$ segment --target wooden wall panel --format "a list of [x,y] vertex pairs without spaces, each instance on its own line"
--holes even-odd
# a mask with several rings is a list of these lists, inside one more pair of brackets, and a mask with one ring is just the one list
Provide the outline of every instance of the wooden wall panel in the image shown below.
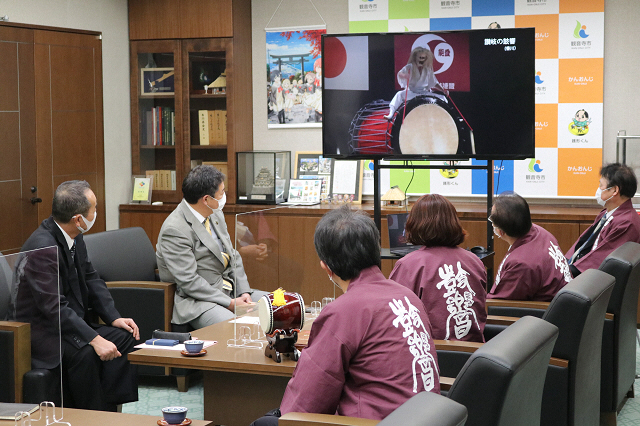
[[18,76],[18,43],[3,43],[0,43],[0,58],[2,58],[2,65],[0,68],[0,111],[18,111],[19,107]]
[[22,197],[21,184],[20,180],[13,180],[9,181],[4,181],[0,182],[0,200],[2,200],[2,215],[5,220],[10,226],[0,226],[0,252],[7,254],[17,252],[24,242],[21,226],[13,226],[15,222],[20,220],[22,212]]
[[[95,89],[95,82],[94,49],[90,46],[64,46],[50,45],[50,65],[53,78],[51,90],[52,110],[57,111],[61,110],[70,111],[86,110],[94,111],[96,102]],[[94,127],[92,121],[86,124]],[[76,35],[73,37],[87,37],[80,35]]]
[[97,174],[98,165],[96,163],[97,138],[95,125],[96,119],[95,110],[87,111],[76,111],[54,110],[52,114],[52,126],[51,133],[53,172],[53,176],[65,176],[75,174]]
[[49,46],[37,43],[34,47],[34,65],[37,69],[35,76],[35,88],[37,95],[35,99],[36,145],[37,146],[36,153],[38,168],[38,175],[37,179],[38,195],[43,201],[38,208],[38,221],[40,222],[51,215],[51,208],[54,191],[52,157],[51,109],[50,91],[49,54]]
[[180,38],[180,5],[178,1],[174,0],[129,0],[129,32],[131,40],[166,39]]
[[180,38],[233,37],[232,9],[232,0],[180,0],[180,24]]
[[545,229],[555,236],[558,241],[561,250],[564,254],[570,249],[573,244],[579,237],[579,226],[577,223],[555,222],[541,222],[537,224]]
[[0,152],[2,156],[0,171],[0,181],[21,180],[21,175],[20,164],[21,160],[20,137],[20,115],[18,111],[4,111],[0,110]]

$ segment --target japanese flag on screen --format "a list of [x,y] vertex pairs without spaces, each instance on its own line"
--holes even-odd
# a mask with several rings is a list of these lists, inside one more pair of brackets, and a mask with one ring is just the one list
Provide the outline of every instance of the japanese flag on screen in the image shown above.
[[368,36],[351,36],[349,37],[335,37],[325,38],[323,57],[324,88],[330,90],[369,90]]

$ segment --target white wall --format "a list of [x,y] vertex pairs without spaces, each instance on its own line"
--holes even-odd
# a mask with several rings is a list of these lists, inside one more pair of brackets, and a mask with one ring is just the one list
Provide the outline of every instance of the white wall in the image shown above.
[[[605,0],[604,114],[604,162],[611,162],[615,160],[616,137],[618,130],[625,129],[628,135],[640,135],[640,50],[637,45],[640,35],[640,0]],[[292,156],[297,151],[322,151],[321,129],[267,129],[267,120],[265,96],[266,57],[265,38],[265,27],[279,4],[278,0],[252,0],[252,24],[254,123],[254,149],[259,150],[279,149],[292,151]],[[278,12],[269,25],[270,28],[323,23],[308,0],[284,0]],[[326,22],[327,33],[348,33],[348,19],[347,0],[315,0],[314,4]],[[640,172],[640,139],[636,143],[637,148],[628,150],[627,161],[636,167],[636,173]]]
[[103,72],[104,142],[105,160],[106,229],[118,229],[118,205],[127,202],[130,189],[131,164],[130,107],[128,16],[127,0],[0,0],[0,16],[8,15],[10,22],[96,31],[102,32]]

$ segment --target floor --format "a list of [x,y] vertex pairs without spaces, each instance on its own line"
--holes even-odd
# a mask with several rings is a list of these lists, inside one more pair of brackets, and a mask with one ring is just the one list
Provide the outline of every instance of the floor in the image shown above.
[[[174,377],[143,377],[139,385],[139,401],[123,405],[123,412],[128,413],[155,415],[161,418],[161,409],[166,406],[185,406],[189,409],[187,418],[203,420],[203,387],[202,378],[197,376],[190,379],[189,391],[185,393],[178,393]],[[640,379],[636,379],[636,397],[628,400],[618,417],[618,426],[640,426]],[[636,347],[636,355],[637,371],[640,372],[640,348]]]

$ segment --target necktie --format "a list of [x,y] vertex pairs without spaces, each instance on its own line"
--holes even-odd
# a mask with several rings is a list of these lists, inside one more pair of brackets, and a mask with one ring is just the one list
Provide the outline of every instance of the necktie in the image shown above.
[[70,252],[73,260],[74,259],[75,259],[76,250],[76,246],[75,241],[70,249]]
[[210,222],[210,217],[207,217],[205,220],[204,224],[207,231],[211,236],[212,234],[212,232]]
[[593,247],[593,243],[598,235],[607,219],[607,215],[605,214],[598,223],[596,227],[592,233],[582,246],[575,251],[569,263],[572,264],[584,254],[587,254],[582,252],[588,249],[589,251]]

